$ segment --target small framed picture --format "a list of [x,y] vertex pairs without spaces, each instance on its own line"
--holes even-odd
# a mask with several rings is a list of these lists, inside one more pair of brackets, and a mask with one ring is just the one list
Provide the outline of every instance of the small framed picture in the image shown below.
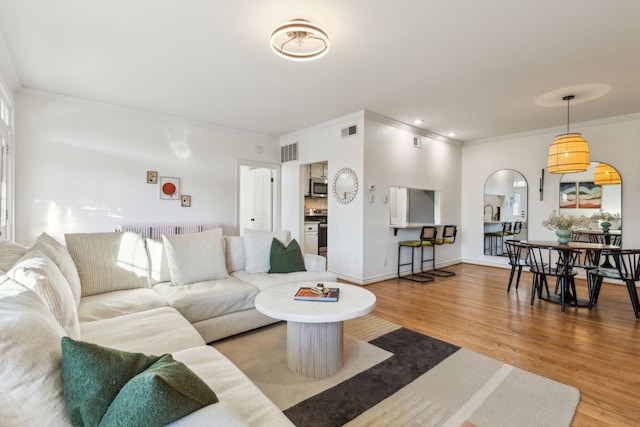
[[157,171],[147,171],[147,183],[150,184],[157,184],[158,180],[158,175]]
[[191,205],[191,196],[189,195],[182,195],[181,198],[181,206],[184,207],[190,207]]
[[178,200],[180,192],[179,185],[179,178],[171,177],[160,177],[160,199],[167,200]]

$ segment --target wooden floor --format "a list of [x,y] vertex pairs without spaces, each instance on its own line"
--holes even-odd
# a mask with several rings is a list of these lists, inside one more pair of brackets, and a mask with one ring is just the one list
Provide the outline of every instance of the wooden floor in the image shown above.
[[[591,312],[586,308],[568,307],[563,315],[559,305],[536,299],[530,306],[531,274],[524,271],[518,291],[505,292],[509,270],[468,264],[459,264],[448,268],[457,273],[455,277],[437,279],[433,282],[421,284],[401,279],[390,280],[366,286],[377,296],[377,304],[373,314],[411,329],[502,361],[523,369],[578,388],[582,396],[572,426],[640,426],[640,321],[635,319],[626,287],[604,283],[598,304]],[[578,279],[578,295],[586,295],[586,283]]]

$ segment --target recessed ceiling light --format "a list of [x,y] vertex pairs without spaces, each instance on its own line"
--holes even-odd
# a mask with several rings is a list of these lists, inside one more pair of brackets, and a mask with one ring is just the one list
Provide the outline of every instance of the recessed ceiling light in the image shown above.
[[449,132],[448,135],[450,137],[452,137],[457,136],[457,132],[451,131],[453,132]]
[[415,119],[414,122],[414,124],[419,125],[419,124],[423,124],[424,122],[424,120],[422,119]]

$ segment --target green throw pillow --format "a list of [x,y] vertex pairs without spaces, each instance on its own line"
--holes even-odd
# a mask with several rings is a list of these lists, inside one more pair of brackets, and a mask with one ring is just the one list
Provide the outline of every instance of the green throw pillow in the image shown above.
[[66,409],[73,426],[113,426],[117,425],[138,426],[161,426],[178,419],[198,409],[218,401],[217,396],[199,377],[183,364],[174,360],[171,355],[157,356],[149,356],[139,353],[125,352],[63,337],[62,342],[62,366],[63,388]]
[[304,263],[304,259],[298,242],[294,239],[286,247],[280,240],[273,238],[271,247],[270,258],[270,268],[269,273],[287,273],[299,271],[306,271]]

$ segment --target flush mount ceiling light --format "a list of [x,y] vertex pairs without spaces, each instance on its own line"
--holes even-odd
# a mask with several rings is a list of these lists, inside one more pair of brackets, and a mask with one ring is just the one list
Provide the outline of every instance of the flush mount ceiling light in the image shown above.
[[555,140],[549,147],[547,168],[550,173],[559,174],[581,172],[586,171],[590,165],[589,151],[588,144],[582,137],[580,133],[569,133],[569,102],[574,99],[574,95],[570,95],[562,98],[567,104],[567,133],[556,136]]
[[601,162],[595,167],[594,174],[594,184],[599,185],[604,185],[621,184],[621,178],[616,169],[609,165],[605,163]]
[[287,59],[298,61],[305,61],[317,59],[325,55],[329,49],[329,39],[327,33],[322,28],[303,19],[294,19],[275,28],[271,35],[271,48],[277,54]]

